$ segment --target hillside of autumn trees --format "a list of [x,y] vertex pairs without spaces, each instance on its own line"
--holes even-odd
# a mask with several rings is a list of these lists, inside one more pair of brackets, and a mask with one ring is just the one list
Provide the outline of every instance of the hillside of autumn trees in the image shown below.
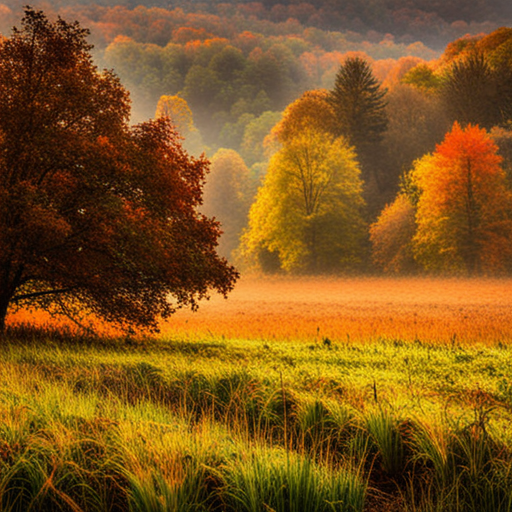
[[[90,13],[91,21],[102,22],[103,14],[98,15],[98,8],[104,12],[112,8],[118,10],[120,6],[128,10],[140,8],[173,10],[178,9],[185,13],[196,14],[200,18],[211,17],[209,21],[195,19],[195,28],[205,22],[213,25],[217,22],[211,18],[219,18],[225,22],[225,30],[232,30],[233,22],[259,25],[257,32],[275,31],[277,26],[289,22],[328,31],[352,32],[351,36],[375,42],[385,34],[391,34],[401,42],[409,43],[419,41],[439,49],[455,38],[465,33],[473,33],[491,29],[493,23],[507,24],[512,18],[512,7],[508,0],[477,0],[470,2],[463,0],[346,0],[342,2],[335,0],[272,0],[250,1],[216,0],[176,0],[172,2],[165,0],[98,0],[91,6],[88,0],[55,0],[50,3],[54,8],[76,12],[85,11],[85,17]],[[154,24],[145,42],[162,42],[169,20]],[[132,24],[138,25],[144,33],[144,19],[153,15],[140,12]],[[18,0],[3,0],[4,6],[14,9],[19,7]],[[280,33],[286,29],[279,26]]]
[[[435,265],[419,247],[421,198],[423,183],[413,171],[427,155],[435,154],[450,132],[493,137],[490,152],[499,156],[497,165],[505,174],[504,188],[510,185],[510,126],[512,98],[512,30],[499,27],[511,13],[507,2],[451,2],[344,2],[342,6],[327,0],[313,4],[293,2],[177,2],[170,7],[155,3],[146,6],[98,4],[55,3],[49,15],[77,19],[91,30],[91,40],[95,43],[94,58],[101,67],[112,68],[132,94],[132,121],[168,115],[185,139],[184,146],[196,156],[205,151],[212,163],[205,189],[203,212],[220,220],[224,230],[220,248],[222,255],[270,270],[314,271],[379,268],[386,271],[407,272],[422,269],[455,270],[448,265]],[[355,105],[367,86],[380,110],[374,127],[365,120],[355,122],[339,105]],[[307,183],[299,164],[299,175],[290,165],[301,161],[303,153],[315,156],[320,164],[308,160],[308,173],[319,180],[310,182],[308,192],[318,195],[296,210],[300,202],[293,194]],[[15,21],[17,8],[6,1],[0,6],[2,31]],[[492,271],[471,259],[461,257],[467,272]],[[361,63],[355,68],[342,79],[347,63]],[[501,226],[507,226],[508,216],[501,212]],[[356,97],[350,90],[350,80],[355,80]]]
[[[343,56],[350,52],[362,52],[375,63],[374,72],[382,81],[394,60],[409,56],[430,60],[436,57],[448,42],[466,34],[489,33],[512,17],[508,2],[473,2],[470,9],[464,1],[437,2],[392,0],[376,2],[372,0],[341,2],[327,0],[311,2],[220,2],[216,1],[138,2],[104,0],[93,4],[61,0],[43,8],[50,16],[61,15],[66,19],[77,19],[90,30],[98,65],[113,68],[131,92],[136,122],[153,116],[158,99],[163,95],[179,94],[188,102],[205,143],[214,150],[227,145],[238,150],[250,116],[258,116],[267,111],[281,111],[306,90],[330,87]],[[4,0],[0,5],[0,30],[6,34],[19,17],[19,1]]]
[[[401,58],[395,73],[402,73],[422,59],[429,60],[438,56],[438,52],[412,37],[402,42],[394,40],[393,35],[374,32],[332,31],[316,27],[300,16],[278,21],[269,16],[274,7],[254,3],[234,5],[212,3],[183,7],[163,8],[87,5],[63,6],[50,9],[49,16],[61,15],[66,19],[76,19],[91,30],[91,41],[95,44],[94,55],[99,66],[114,70],[131,93],[133,122],[141,121],[154,116],[158,101],[163,96],[179,96],[185,100],[193,115],[196,142],[188,145],[189,150],[201,152],[206,146],[209,157],[223,146],[240,152],[250,167],[264,160],[262,142],[285,107],[307,90],[331,87],[341,60],[354,52],[360,52],[374,64],[374,70],[382,81]],[[6,33],[17,18],[17,10],[6,3],[0,6],[0,30]]]

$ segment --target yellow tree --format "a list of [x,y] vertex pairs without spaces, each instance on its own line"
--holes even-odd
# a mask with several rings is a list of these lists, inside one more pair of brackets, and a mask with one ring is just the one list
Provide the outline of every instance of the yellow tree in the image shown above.
[[285,144],[306,129],[311,128],[329,133],[335,133],[336,129],[336,119],[334,110],[329,100],[329,92],[325,90],[315,90],[305,92],[302,96],[287,107],[280,122],[276,124],[271,133],[272,137],[276,139],[280,144]]
[[452,130],[424,165],[417,167],[414,177],[420,189],[416,218],[417,230],[414,240],[416,259],[427,269],[462,273],[466,274],[493,273],[505,270],[509,267],[512,255],[512,196],[506,185],[505,173],[500,166],[502,159],[497,153],[498,148],[484,129],[469,124],[465,129],[455,122]]
[[193,119],[192,113],[185,99],[182,98],[176,95],[162,95],[159,100],[156,109],[155,118],[169,117],[178,132],[184,136],[185,136],[195,129]]
[[244,254],[257,256],[273,254],[278,258],[280,267],[289,272],[313,272],[334,271],[353,267],[361,260],[361,244],[364,234],[364,225],[361,215],[363,204],[361,193],[362,186],[359,169],[353,149],[344,140],[319,129],[305,126],[300,132],[289,138],[280,150],[271,158],[267,174],[249,214],[249,227],[244,236],[243,242]]
[[417,268],[414,259],[412,242],[415,232],[415,208],[409,197],[405,193],[400,193],[393,203],[386,206],[375,223],[370,226],[370,240],[372,244],[372,258],[375,265],[387,273],[400,273],[413,271]]
[[202,148],[202,142],[200,134],[194,124],[192,112],[186,100],[177,95],[162,95],[158,102],[155,114],[155,119],[165,117],[169,118],[171,122],[175,127],[177,131],[185,140],[184,147],[193,153],[199,153]]

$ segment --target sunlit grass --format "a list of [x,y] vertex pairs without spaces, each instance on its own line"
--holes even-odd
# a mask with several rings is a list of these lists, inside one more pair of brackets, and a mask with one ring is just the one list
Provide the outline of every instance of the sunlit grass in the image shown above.
[[[322,510],[374,512],[386,508],[398,511],[512,511],[512,348],[510,332],[510,281],[344,280],[306,280],[299,283],[283,279],[261,285],[242,281],[240,293],[225,301],[215,298],[196,314],[181,312],[159,337],[92,334],[65,324],[36,329],[25,326],[9,329],[0,347],[0,510],[147,511],[267,511]],[[293,331],[309,327],[312,335],[294,336]]]

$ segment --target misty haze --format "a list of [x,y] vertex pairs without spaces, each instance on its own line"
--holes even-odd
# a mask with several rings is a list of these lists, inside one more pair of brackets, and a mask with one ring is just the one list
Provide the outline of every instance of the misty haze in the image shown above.
[[17,0],[0,0],[0,511],[259,512],[503,512],[512,510],[512,9],[510,0],[264,0],[260,1],[204,0],[60,0],[24,6]]

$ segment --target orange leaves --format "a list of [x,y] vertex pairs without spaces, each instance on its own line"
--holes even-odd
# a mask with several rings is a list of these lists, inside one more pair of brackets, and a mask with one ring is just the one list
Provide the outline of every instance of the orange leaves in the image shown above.
[[415,230],[415,212],[414,207],[408,197],[404,194],[399,194],[393,203],[385,207],[378,220],[370,226],[370,237],[373,247],[373,259],[375,264],[386,272],[393,273],[400,273],[415,270],[415,266],[412,248],[412,240]]
[[501,167],[502,157],[498,155],[498,148],[485,130],[469,124],[464,129],[457,122],[432,155],[428,154],[415,162],[413,170],[406,176],[401,193],[391,206],[386,207],[378,220],[371,228],[374,261],[387,272],[406,271],[412,263],[418,263],[427,271],[468,275],[481,274],[488,275],[509,272],[512,268],[512,194],[507,185],[505,173]]
[[416,256],[426,268],[467,273],[492,273],[506,270],[512,252],[512,239],[511,192],[506,188],[505,175],[500,166],[502,159],[497,153],[497,147],[484,130],[470,124],[464,129],[456,122],[452,130],[438,146],[434,155],[416,167],[414,174],[421,191],[416,217],[418,228],[415,238]]
[[451,132],[447,134],[444,140],[436,149],[436,153],[440,156],[454,163],[458,163],[464,166],[470,159],[473,164],[478,166],[475,176],[485,174],[501,172],[499,168],[502,159],[497,153],[497,146],[487,134],[487,132],[477,126],[469,125],[463,129],[456,121]]
[[[481,203],[481,208],[497,194],[496,183],[503,181],[504,175],[500,165],[502,159],[497,153],[498,148],[483,129],[470,125],[463,129],[459,124],[455,123],[451,132],[447,134],[443,142],[437,146],[432,165],[427,172],[421,172],[417,175],[423,188],[424,203],[427,200],[431,207],[435,204],[448,208],[456,202],[472,200]],[[467,207],[473,209],[476,205]]]
[[204,28],[197,29],[190,27],[181,27],[174,31],[173,32],[173,41],[177,43],[187,43],[193,41],[203,41],[212,37],[212,34],[208,33]]

